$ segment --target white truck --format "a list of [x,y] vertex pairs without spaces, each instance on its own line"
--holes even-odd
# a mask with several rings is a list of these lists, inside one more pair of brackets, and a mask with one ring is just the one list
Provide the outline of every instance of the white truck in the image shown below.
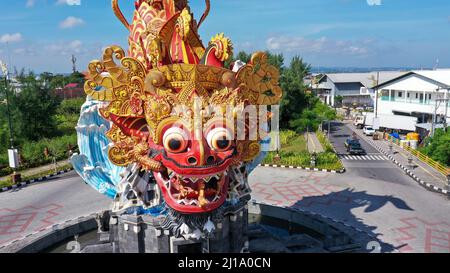
[[354,123],[353,123],[355,127],[359,128],[357,129],[362,129],[367,126],[373,126],[374,113],[362,113],[361,115],[357,115],[355,118]]
[[380,128],[384,128],[389,129],[407,131],[414,132],[416,129],[416,125],[418,121],[418,117],[396,115],[378,114],[376,118],[374,113],[363,113],[355,118],[354,125],[358,128],[362,129],[366,126],[369,126],[376,130]]

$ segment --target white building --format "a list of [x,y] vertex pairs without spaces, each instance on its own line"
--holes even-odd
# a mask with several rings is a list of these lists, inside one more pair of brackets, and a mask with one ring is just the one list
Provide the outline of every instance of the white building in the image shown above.
[[[417,122],[415,128],[407,127],[409,128],[389,128],[392,129],[400,129],[410,131],[415,131],[419,128],[431,128],[431,124],[434,116],[436,117],[436,122],[441,124],[450,122],[449,113],[450,115],[450,104],[448,100],[446,102],[440,100],[450,98],[450,70],[440,70],[412,71],[407,73],[374,87],[378,92],[378,96],[376,108],[378,116],[388,116],[393,123],[397,120],[399,125],[395,127],[401,127],[401,121],[406,117],[416,118]],[[387,127],[382,124],[378,124],[382,127]]]
[[348,106],[361,106],[374,107],[375,95],[373,87],[378,84],[386,82],[406,73],[407,72],[387,71],[380,71],[382,72],[358,73],[331,73],[318,75],[315,81],[310,82],[310,86],[316,95],[320,97],[324,102],[332,106],[336,104],[335,100],[337,96],[343,97],[342,104]]

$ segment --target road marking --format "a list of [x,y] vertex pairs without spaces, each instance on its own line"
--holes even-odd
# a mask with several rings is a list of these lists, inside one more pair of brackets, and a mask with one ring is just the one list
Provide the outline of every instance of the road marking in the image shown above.
[[340,159],[350,161],[387,161],[388,159],[387,157],[380,155],[342,155],[343,154],[339,155],[339,157]]

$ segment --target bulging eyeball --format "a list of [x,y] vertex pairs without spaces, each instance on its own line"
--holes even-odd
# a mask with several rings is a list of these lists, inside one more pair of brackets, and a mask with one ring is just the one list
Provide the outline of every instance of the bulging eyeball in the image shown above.
[[232,134],[229,129],[224,128],[220,127],[222,128],[216,128],[210,131],[207,136],[208,145],[214,150],[218,152],[221,152],[229,150],[232,145]]
[[188,142],[188,137],[186,133],[183,129],[177,127],[173,127],[166,131],[163,137],[163,143],[164,147],[168,152],[173,153],[181,153],[185,151],[186,151],[187,146]]
[[146,78],[145,83],[146,90],[151,91],[155,88],[163,86],[165,84],[165,80],[166,80],[162,72],[158,71],[150,71]]

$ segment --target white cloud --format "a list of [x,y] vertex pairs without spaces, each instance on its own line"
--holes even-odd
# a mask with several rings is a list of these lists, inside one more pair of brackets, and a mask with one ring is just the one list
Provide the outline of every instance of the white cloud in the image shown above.
[[277,52],[293,53],[297,53],[301,54],[305,53],[322,54],[335,54],[337,55],[342,54],[363,56],[369,54],[370,52],[368,45],[370,45],[370,41],[356,41],[334,40],[323,37],[316,39],[308,39],[303,37],[281,36],[273,36],[266,40],[267,49]]
[[73,40],[75,41],[67,42],[60,42],[46,45],[45,48],[47,51],[53,55],[70,55],[75,53],[76,54],[83,54],[87,51],[83,48],[83,43],[79,40]]
[[382,0],[367,0],[367,4],[370,6],[378,6],[382,5]]
[[85,23],[83,19],[71,16],[70,16],[65,19],[65,20],[60,23],[60,28],[65,29],[72,28],[83,25]]
[[27,0],[26,5],[27,8],[30,8],[35,6],[36,0]]
[[57,0],[56,5],[66,5],[73,6],[77,5],[77,6],[81,5],[81,0]]
[[17,33],[13,34],[5,34],[0,37],[0,43],[9,43],[20,42],[23,38],[21,33]]

